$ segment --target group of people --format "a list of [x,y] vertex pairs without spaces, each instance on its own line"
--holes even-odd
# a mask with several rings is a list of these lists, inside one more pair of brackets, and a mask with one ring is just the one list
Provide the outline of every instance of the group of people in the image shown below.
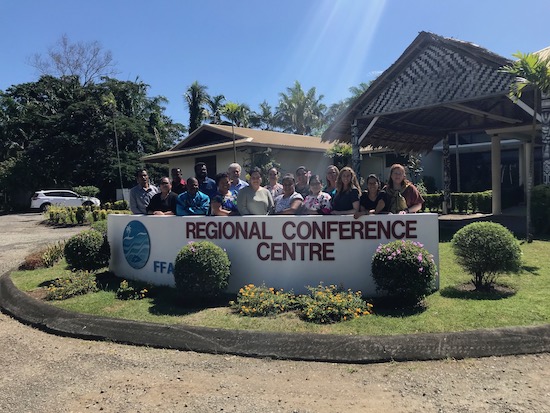
[[362,191],[356,175],[352,168],[344,167],[340,170],[332,164],[327,168],[325,186],[318,175],[312,175],[305,166],[298,167],[295,174],[285,174],[279,183],[280,174],[276,167],[268,171],[268,185],[262,186],[261,170],[256,167],[250,170],[248,183],[241,179],[241,166],[237,163],[230,164],[227,171],[217,174],[214,179],[209,177],[206,165],[201,162],[195,165],[195,177],[183,179],[181,169],[175,167],[171,171],[172,179],[162,176],[158,188],[151,184],[146,169],[139,170],[136,175],[137,185],[130,190],[130,208],[133,214],[172,215],[186,216],[196,215],[232,216],[239,215],[297,214],[352,215],[356,218],[364,215],[384,213],[401,214],[418,212],[422,207],[424,201],[417,189],[406,177],[405,168],[399,164],[392,164],[388,181],[384,187],[376,174],[370,174],[366,180],[366,190]]

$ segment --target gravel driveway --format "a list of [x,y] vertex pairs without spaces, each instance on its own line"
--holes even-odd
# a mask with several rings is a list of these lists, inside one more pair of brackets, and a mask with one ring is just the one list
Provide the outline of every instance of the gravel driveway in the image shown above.
[[[285,361],[211,355],[80,340],[50,335],[22,324],[0,313],[0,412],[261,412],[393,412],[550,412],[550,354],[477,359],[359,365]],[[0,274],[15,267],[25,255],[42,244],[69,237],[80,230],[75,228],[53,229],[40,224],[42,214],[0,215]]]

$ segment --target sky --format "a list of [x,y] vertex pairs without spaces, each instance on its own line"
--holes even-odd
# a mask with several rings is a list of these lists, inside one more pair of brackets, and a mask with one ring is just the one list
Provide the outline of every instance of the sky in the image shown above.
[[140,80],[149,85],[149,96],[165,96],[169,101],[164,112],[176,122],[188,125],[188,111],[183,95],[194,80],[206,86],[211,95],[224,95],[227,101],[248,104],[253,111],[265,99],[274,109],[282,93],[299,81],[305,91],[315,86],[318,95],[324,95],[322,102],[328,106],[350,96],[349,88],[374,79],[396,61],[421,30],[474,43],[511,60],[516,52],[535,52],[550,45],[549,28],[550,0],[454,0],[147,0],[0,0],[0,91],[13,85],[37,80],[39,75],[27,60],[36,53],[45,54],[65,33],[72,42],[100,42],[103,48],[112,52],[120,80]]

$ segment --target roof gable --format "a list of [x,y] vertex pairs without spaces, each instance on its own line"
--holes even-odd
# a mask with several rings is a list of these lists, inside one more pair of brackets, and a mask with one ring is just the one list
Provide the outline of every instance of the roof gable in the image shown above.
[[448,133],[478,132],[491,128],[514,125],[522,125],[530,122],[530,116],[511,101],[508,97],[509,86],[513,79],[512,75],[500,71],[501,67],[512,62],[472,43],[446,38],[427,32],[421,32],[395,63],[374,81],[369,88],[338,116],[322,135],[322,140],[351,142],[351,125],[356,122],[359,135],[363,135],[360,146],[384,147],[399,151],[428,151]]

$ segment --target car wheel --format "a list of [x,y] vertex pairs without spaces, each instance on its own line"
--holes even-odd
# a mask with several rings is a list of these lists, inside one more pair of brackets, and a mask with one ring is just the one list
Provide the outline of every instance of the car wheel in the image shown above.
[[42,212],[46,212],[49,208],[52,205],[49,203],[45,203],[40,206],[40,211]]
[[92,202],[88,201],[84,202],[82,205],[85,207],[90,207],[94,204]]

